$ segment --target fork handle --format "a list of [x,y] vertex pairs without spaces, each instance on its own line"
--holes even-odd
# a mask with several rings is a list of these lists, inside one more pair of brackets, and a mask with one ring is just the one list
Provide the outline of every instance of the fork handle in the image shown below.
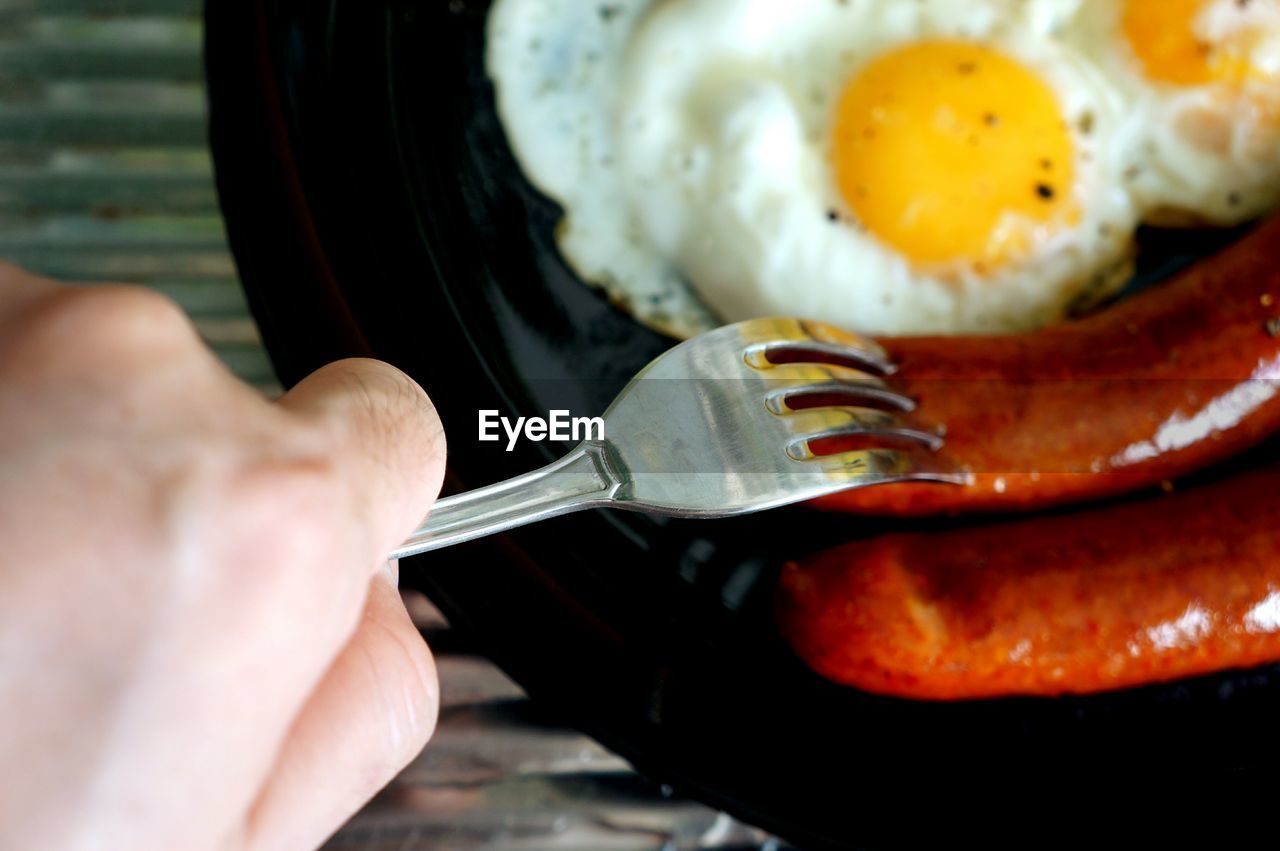
[[551,517],[610,502],[619,485],[609,466],[607,445],[597,442],[589,442],[580,445],[562,459],[538,470],[489,486],[439,500],[423,523],[402,545],[390,554],[390,558],[403,558],[446,546],[471,540]]

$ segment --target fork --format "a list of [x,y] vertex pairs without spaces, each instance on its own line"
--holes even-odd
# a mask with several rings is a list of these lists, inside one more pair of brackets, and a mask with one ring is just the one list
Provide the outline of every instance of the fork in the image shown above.
[[[390,556],[402,558],[582,509],[609,507],[680,517],[718,518],[766,510],[862,486],[911,481],[966,483],[969,478],[935,453],[943,446],[940,431],[905,425],[900,416],[914,411],[915,401],[889,387],[883,379],[895,371],[884,350],[874,341],[822,323],[791,318],[753,319],[710,331],[675,346],[639,372],[605,412],[603,438],[584,441],[558,462],[506,481],[439,500],[421,527]],[[820,454],[823,440],[854,437],[863,445],[831,454]]]

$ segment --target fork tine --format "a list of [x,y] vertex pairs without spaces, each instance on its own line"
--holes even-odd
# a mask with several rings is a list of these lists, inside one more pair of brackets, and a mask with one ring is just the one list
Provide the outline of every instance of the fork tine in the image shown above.
[[790,363],[811,362],[831,362],[857,369],[864,369],[878,375],[892,375],[897,369],[880,348],[870,349],[811,339],[775,340],[750,345],[745,349],[744,358],[748,364],[758,369],[774,368]]
[[835,347],[839,354],[860,358],[865,357],[881,362],[889,362],[885,350],[873,339],[819,321],[789,317],[775,317],[743,321],[737,324],[739,338],[748,343],[766,343],[777,342],[787,345],[803,345],[806,341]]
[[803,319],[799,321],[804,331],[815,340],[843,345],[866,350],[875,353],[882,358],[887,358],[884,349],[872,338],[819,321]]
[[799,461],[816,456],[809,445],[812,441],[843,437],[864,437],[883,438],[918,443],[934,451],[940,449],[944,442],[940,435],[921,428],[904,425],[892,414],[874,409],[842,406],[808,409],[788,414],[780,418],[796,436],[787,444],[787,454]]
[[868,448],[812,458],[804,462],[819,468],[830,477],[847,480],[851,486],[904,479],[933,481],[960,484],[972,484],[973,475],[942,455],[925,449],[892,449]]
[[762,379],[772,381],[785,381],[795,383],[806,383],[826,381],[846,382],[857,385],[886,386],[883,379],[871,373],[839,364],[805,363],[798,362],[785,364],[770,364],[764,368],[756,368]]
[[766,317],[737,322],[733,327],[739,329],[739,338],[747,342],[766,342],[779,339],[794,340],[809,339],[863,349],[883,356],[884,352],[881,346],[872,338],[815,320],[792,317]]
[[853,405],[818,407],[780,413],[780,421],[795,435],[808,435],[848,427],[856,427],[868,429],[889,428],[901,425],[900,419],[893,414],[882,410]]
[[832,396],[847,400],[848,404],[834,407],[864,407],[860,403],[876,403],[902,413],[909,413],[915,410],[917,404],[910,397],[892,390],[882,383],[874,380],[866,380],[855,383],[833,381],[780,387],[767,392],[765,396],[766,408],[777,415],[803,409],[793,408],[790,399],[809,396]]
[[907,427],[895,427],[873,428],[857,426],[848,427],[805,435],[794,439],[787,444],[786,449],[787,455],[795,460],[803,461],[822,456],[814,452],[811,446],[812,441],[845,437],[860,437],[916,443],[932,451],[942,448],[943,441],[935,435],[920,430]]

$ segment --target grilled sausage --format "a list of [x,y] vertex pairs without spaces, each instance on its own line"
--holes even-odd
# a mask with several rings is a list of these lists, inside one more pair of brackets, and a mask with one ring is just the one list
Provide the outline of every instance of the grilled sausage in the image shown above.
[[1241,451],[1280,429],[1280,220],[1277,216],[1224,251],[1147,290],[1091,317],[1029,334],[998,337],[904,338],[881,341],[901,369],[892,381],[918,400],[923,417],[946,426],[946,453],[975,476],[970,487],[908,484],[849,491],[820,501],[820,507],[864,513],[910,516],[1000,510],[1026,510],[1120,493],[1171,480]]
[[1096,692],[1280,660],[1280,463],[1185,491],[1062,515],[1043,516],[931,534],[897,534],[839,547],[785,567],[777,598],[777,623],[797,654],[820,675],[863,690],[920,699],[958,699]]

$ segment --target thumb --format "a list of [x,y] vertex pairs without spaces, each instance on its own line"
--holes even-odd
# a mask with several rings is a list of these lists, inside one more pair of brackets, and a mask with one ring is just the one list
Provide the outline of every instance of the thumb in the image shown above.
[[367,359],[351,359],[332,363],[304,379],[280,400],[280,406],[328,433],[329,445],[339,447],[335,461],[341,476],[350,488],[355,519],[367,533],[369,562],[361,567],[370,571],[421,522],[440,491],[445,467],[446,445],[440,419],[425,392],[410,376],[383,362]]

